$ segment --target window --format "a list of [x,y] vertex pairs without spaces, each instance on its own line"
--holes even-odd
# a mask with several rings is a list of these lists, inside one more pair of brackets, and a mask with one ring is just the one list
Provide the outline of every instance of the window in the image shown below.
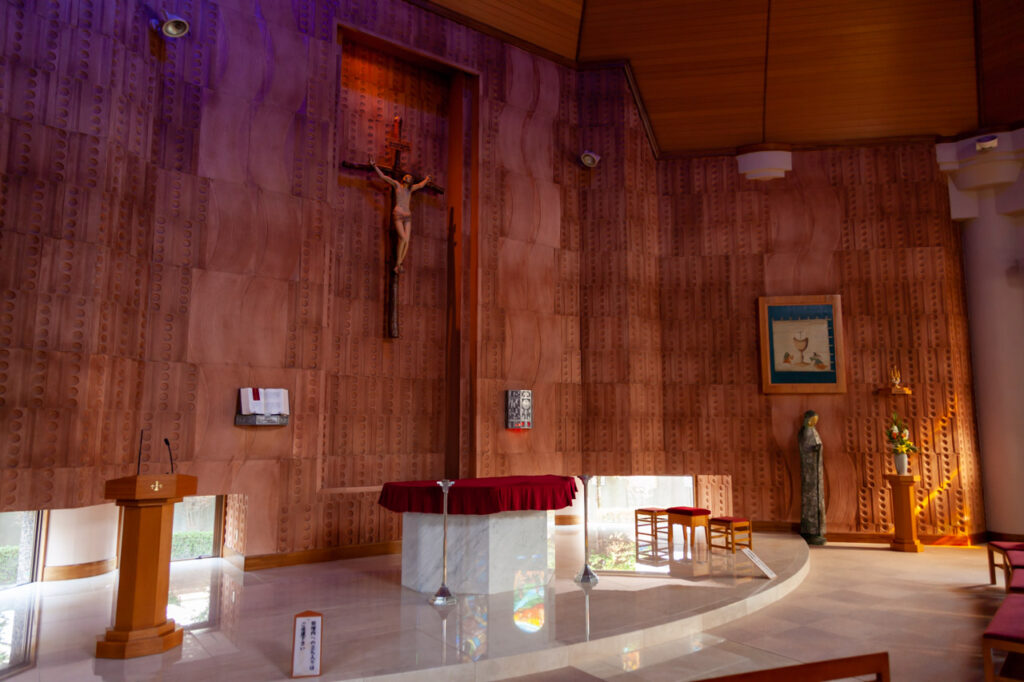
[[0,513],[0,589],[33,582],[36,571],[36,559],[38,543],[39,511],[20,511]]
[[6,590],[0,605],[0,679],[11,676],[34,666],[36,631],[36,600],[34,588],[10,589],[34,581],[36,576],[41,512],[36,511],[0,513],[0,590]]
[[217,556],[220,554],[220,539],[219,535],[222,504],[219,496],[190,496],[175,504],[173,523],[171,561]]

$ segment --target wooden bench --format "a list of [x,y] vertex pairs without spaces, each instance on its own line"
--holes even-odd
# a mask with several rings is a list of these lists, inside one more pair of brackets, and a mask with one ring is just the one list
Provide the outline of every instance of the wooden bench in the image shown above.
[[982,647],[985,682],[1013,680],[1017,678],[1006,677],[995,673],[992,655],[993,650],[1005,651],[1008,655],[1017,654],[1024,654],[1024,594],[1011,593],[1006,596],[984,632],[982,639]]
[[1004,584],[1009,592],[1010,575],[1013,568],[1009,554],[1015,551],[1014,558],[1018,563],[1024,563],[1024,559],[1020,553],[1024,551],[1024,543],[1013,541],[992,541],[987,544],[987,549],[990,584],[995,584],[996,557],[999,557],[999,566],[1004,572]]
[[1015,571],[1011,573],[1010,581],[1007,585],[1007,591],[1013,593],[1024,593],[1024,570],[1020,571]]
[[705,682],[819,682],[849,678],[863,679],[870,674],[876,682],[890,682],[889,655],[887,651],[870,654],[828,660],[770,669],[742,673],[706,679]]

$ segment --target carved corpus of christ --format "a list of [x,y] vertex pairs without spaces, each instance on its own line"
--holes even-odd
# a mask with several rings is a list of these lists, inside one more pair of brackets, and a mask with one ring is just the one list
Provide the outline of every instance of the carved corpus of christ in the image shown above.
[[393,273],[399,274],[402,270],[401,266],[407,254],[411,233],[411,220],[412,216],[410,205],[411,195],[429,184],[432,179],[429,174],[418,183],[412,184],[413,178],[410,174],[404,174],[400,182],[384,174],[371,157],[370,164],[379,176],[393,188],[393,199],[392,220],[398,239],[395,249]]

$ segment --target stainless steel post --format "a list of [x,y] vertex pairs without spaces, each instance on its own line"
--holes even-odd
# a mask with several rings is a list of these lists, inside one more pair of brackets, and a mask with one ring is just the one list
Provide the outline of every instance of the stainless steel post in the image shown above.
[[589,565],[589,542],[588,517],[589,513],[588,494],[588,485],[591,475],[581,475],[580,478],[583,483],[584,491],[584,565],[580,572],[575,578],[576,583],[587,584],[592,586],[598,584],[598,577],[594,572]]
[[443,494],[443,534],[442,557],[442,582],[440,587],[430,600],[430,603],[435,606],[447,606],[454,605],[457,601],[456,597],[452,595],[446,584],[447,576],[447,531],[448,497],[449,490],[454,483],[454,481],[447,479],[436,482],[442,488]]

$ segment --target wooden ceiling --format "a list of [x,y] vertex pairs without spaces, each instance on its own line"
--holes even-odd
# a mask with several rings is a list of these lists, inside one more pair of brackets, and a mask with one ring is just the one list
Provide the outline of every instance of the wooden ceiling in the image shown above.
[[922,135],[953,135],[978,128],[978,98],[975,72],[974,1],[968,0],[616,0],[433,0],[432,5],[525,42],[568,62],[629,60],[660,155],[673,155],[732,148],[761,142],[806,145]]

